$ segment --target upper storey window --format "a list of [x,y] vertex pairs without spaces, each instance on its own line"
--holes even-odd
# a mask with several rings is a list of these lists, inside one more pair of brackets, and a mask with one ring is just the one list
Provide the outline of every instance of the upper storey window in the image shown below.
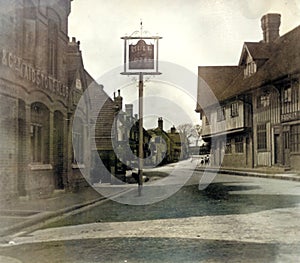
[[24,0],[23,15],[23,36],[22,34],[23,41],[17,41],[20,46],[19,50],[22,52],[22,56],[24,60],[26,60],[31,63],[34,64],[35,55],[36,49],[35,42],[36,44],[36,8],[34,4],[33,4],[31,0]]
[[246,63],[244,70],[244,77],[249,77],[254,74],[257,70],[257,66],[255,62],[254,61],[250,61]]
[[58,39],[58,25],[53,20],[49,20],[48,29],[48,73],[53,76],[56,77],[57,75],[57,65],[58,47],[58,43],[57,45]]

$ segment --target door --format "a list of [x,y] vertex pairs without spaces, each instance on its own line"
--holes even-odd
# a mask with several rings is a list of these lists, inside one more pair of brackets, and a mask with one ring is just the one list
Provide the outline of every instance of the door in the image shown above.
[[280,138],[279,134],[274,134],[274,163],[277,164],[281,164],[281,155],[280,144],[281,146],[280,142]]
[[54,171],[54,183],[55,189],[64,189],[63,170],[64,172],[64,154],[63,150],[64,140],[63,131],[64,133],[63,117],[62,113],[58,111],[57,110],[54,114],[54,132],[53,149]]

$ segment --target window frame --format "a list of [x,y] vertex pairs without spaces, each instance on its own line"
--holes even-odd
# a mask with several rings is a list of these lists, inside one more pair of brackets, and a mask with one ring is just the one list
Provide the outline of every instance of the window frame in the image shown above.
[[237,136],[234,138],[235,148],[235,153],[242,153],[240,154],[244,153],[244,137],[242,136]]
[[31,163],[44,164],[49,163],[50,153],[50,129],[49,131],[50,126],[49,119],[50,113],[48,108],[44,104],[39,102],[31,103],[31,118],[30,129],[31,159]]
[[218,122],[226,120],[226,110],[225,106],[221,106],[217,108],[217,120]]
[[236,100],[235,102],[232,102],[230,106],[230,111],[232,119],[234,117],[238,117],[239,115],[239,104]]
[[258,124],[256,128],[257,130],[257,150],[260,151],[266,151],[267,149],[267,130],[266,123],[260,123],[262,124]]
[[295,124],[297,125],[292,125],[290,129],[290,149],[292,153],[300,153],[300,124]]

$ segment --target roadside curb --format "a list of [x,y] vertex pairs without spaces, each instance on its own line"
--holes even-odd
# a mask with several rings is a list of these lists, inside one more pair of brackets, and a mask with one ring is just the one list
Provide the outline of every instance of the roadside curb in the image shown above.
[[42,212],[36,215],[32,218],[20,223],[7,227],[2,228],[0,231],[0,237],[2,238],[12,234],[23,229],[30,227],[43,221],[44,221],[60,216],[64,214],[72,211],[77,210],[83,207],[94,204],[100,201],[102,201],[106,199],[105,197],[99,197],[99,198],[89,201],[64,208],[55,211],[47,212]]
[[272,173],[250,172],[246,171],[241,171],[225,169],[209,168],[204,168],[198,167],[197,166],[196,171],[208,172],[210,173],[227,174],[239,176],[259,177],[261,178],[272,179],[286,180],[295,181],[299,181],[300,183],[300,176],[296,174],[284,174],[280,173],[276,174]]
[[40,213],[25,221],[8,227],[4,227],[4,228],[0,230],[0,243],[7,242],[10,240],[5,240],[11,236],[18,235],[18,232],[22,232],[24,234],[31,232],[36,229],[39,228],[40,224],[49,220],[54,219],[58,217],[63,216],[74,211],[80,210],[90,206],[97,205],[101,202],[110,200],[111,197],[115,197],[124,194],[133,190],[134,189],[126,189],[118,193],[108,196],[102,196],[92,200],[80,203],[70,206],[54,211],[49,212],[45,211]]

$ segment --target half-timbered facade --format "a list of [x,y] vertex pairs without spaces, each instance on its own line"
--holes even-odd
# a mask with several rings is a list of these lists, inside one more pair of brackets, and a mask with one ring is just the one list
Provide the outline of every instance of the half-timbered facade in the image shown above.
[[275,166],[291,169],[299,169],[300,154],[299,141],[299,84],[300,62],[300,26],[282,36],[279,36],[280,14],[267,14],[260,19],[263,31],[263,40],[259,42],[245,42],[242,49],[239,65],[231,67],[199,67],[199,75],[200,79],[198,87],[198,102],[201,95],[203,79],[219,101],[218,105],[210,105],[204,108],[198,104],[196,110],[203,114],[203,138],[209,141],[214,137],[224,134],[225,137],[220,140],[215,139],[211,149],[213,159],[217,160],[221,152],[224,156],[222,166],[252,167]]

